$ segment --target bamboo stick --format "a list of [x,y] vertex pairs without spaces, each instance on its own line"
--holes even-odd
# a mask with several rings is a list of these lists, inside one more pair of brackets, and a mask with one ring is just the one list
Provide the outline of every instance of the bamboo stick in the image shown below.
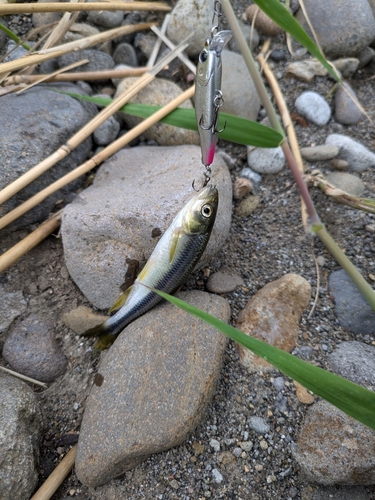
[[63,482],[70,472],[74,465],[77,451],[77,445],[74,445],[54,470],[43,484],[31,498],[31,500],[49,500]]
[[[292,120],[287,106],[276,78],[275,77],[266,60],[265,54],[268,50],[270,44],[270,40],[267,40],[263,46],[257,58],[266,77],[275,98],[276,104],[279,110],[284,127],[287,133],[290,145],[292,151],[298,168],[302,175],[304,173],[304,166],[298,142]],[[307,229],[309,224],[308,219],[308,214],[306,206],[302,197],[301,198],[301,215],[304,228]]]
[[44,388],[47,388],[47,384],[45,384],[45,383],[27,376],[4,367],[0,366],[0,370],[13,376],[20,379],[40,386]]
[[110,156],[126,145],[172,111],[189,98],[193,97],[194,93],[195,87],[193,86],[174,99],[168,104],[115,141],[89,160],[77,168],[35,195],[12,211],[7,214],[0,219],[0,229],[2,229],[45,199],[52,194],[97,166]]
[[[83,59],[81,60],[76,62],[63,68],[61,68],[51,75],[56,76],[61,73],[68,71],[77,67],[85,64],[89,62],[89,60],[87,59]],[[49,75],[34,75],[38,77],[39,78],[33,81],[35,82],[30,82],[30,84],[26,86],[17,92],[17,95],[31,88],[36,85],[45,81],[49,78]]]
[[[140,24],[124,26],[110,30],[88,37],[71,42],[52,48],[42,50],[37,53],[26,55],[19,59],[0,64],[0,75],[2,75],[31,65],[38,64],[50,59],[56,58],[67,53],[78,50],[82,50],[99,44],[134,32],[148,29],[156,23],[140,23]],[[63,4],[66,5],[82,5],[80,4]],[[32,4],[35,5],[47,5],[45,4]],[[25,4],[18,4],[21,6]]]
[[2,255],[0,257],[0,273],[15,263],[24,255],[51,234],[56,229],[59,227],[61,220],[61,211],[54,215],[35,230],[18,243],[12,247]]
[[[57,72],[46,75],[16,75],[8,78],[3,82],[3,86],[34,83],[35,82],[39,83],[42,76],[44,81],[49,82],[61,82],[85,80],[85,81],[106,80],[117,78],[123,78],[133,76],[141,76],[151,69],[148,67],[139,67],[137,68],[133,68],[114,70],[87,72],[76,72],[72,73],[56,74]],[[66,67],[64,69],[58,71],[66,71]]]
[[0,191],[0,205],[50,168],[65,157],[88,137],[101,124],[117,111],[137,93],[154,79],[155,75],[181,51],[187,47],[187,43],[183,42],[178,47],[164,58],[152,69],[138,80],[125,92],[104,109],[79,131],[65,144],[47,158]]
[[105,2],[89,2],[81,4],[63,3],[54,2],[42,3],[3,4],[0,4],[0,16],[12,14],[23,14],[47,12],[62,12],[85,11],[114,11],[118,10],[127,11],[141,11],[168,12],[173,9],[169,6],[161,2],[149,2],[137,1],[129,3],[130,2]]

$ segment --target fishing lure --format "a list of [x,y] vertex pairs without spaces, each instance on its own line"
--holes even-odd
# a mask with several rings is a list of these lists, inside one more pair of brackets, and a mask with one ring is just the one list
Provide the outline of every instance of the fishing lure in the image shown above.
[[230,30],[217,31],[218,26],[214,24],[215,16],[221,17],[221,13],[216,6],[216,3],[220,6],[219,1],[215,3],[213,25],[211,32],[211,38],[207,39],[204,47],[200,54],[197,69],[195,81],[196,86],[195,95],[195,109],[197,125],[200,138],[202,157],[202,162],[206,168],[206,185],[209,181],[210,167],[213,161],[218,137],[218,133],[224,130],[218,130],[218,125],[219,111],[224,102],[221,89],[222,71],[222,66],[221,55],[225,46],[231,38],[232,34]]
[[202,254],[208,242],[215,221],[218,205],[218,192],[215,187],[207,186],[192,198],[177,215],[156,246],[145,266],[138,276],[133,285],[126,290],[118,299],[109,311],[115,314],[100,325],[85,332],[85,336],[101,336],[95,347],[99,351],[111,346],[116,337],[127,325],[150,309],[161,300],[160,296],[147,287],[154,288],[172,294],[180,288],[194,268]]

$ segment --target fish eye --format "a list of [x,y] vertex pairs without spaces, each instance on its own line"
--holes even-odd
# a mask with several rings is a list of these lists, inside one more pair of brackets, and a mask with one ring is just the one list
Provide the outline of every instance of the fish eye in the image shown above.
[[202,213],[203,217],[208,218],[211,216],[213,211],[211,206],[206,204],[206,205],[203,206],[201,210],[201,215]]
[[206,50],[204,50],[200,53],[199,60],[202,64],[203,63],[207,60],[208,56],[208,54]]

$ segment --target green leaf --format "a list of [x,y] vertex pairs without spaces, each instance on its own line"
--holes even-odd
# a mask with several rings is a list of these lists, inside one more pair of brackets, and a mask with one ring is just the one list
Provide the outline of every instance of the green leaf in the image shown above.
[[255,338],[250,337],[239,330],[229,325],[209,314],[175,297],[158,290],[152,289],[165,299],[198,318],[208,323],[227,336],[253,352],[273,365],[286,375],[300,383],[305,387],[343,411],[369,427],[375,430],[375,393],[364,388],[344,378],[303,361],[296,357]]
[[258,5],[263,12],[280,26],[283,30],[287,32],[321,62],[336,81],[341,81],[335,70],[327,61],[324,56],[299,23],[290,13],[284,5],[278,0],[254,0],[254,3]]
[[27,50],[30,50],[31,48],[28,44],[24,43],[21,43],[21,40],[15,33],[0,22],[0,30],[4,32],[7,36]]
[[[221,130],[225,125],[225,130],[218,136],[222,139],[244,145],[251,145],[256,147],[271,148],[278,147],[283,140],[283,136],[273,129],[250,120],[233,115],[224,113],[220,113],[219,126]],[[195,110],[190,108],[177,108],[160,121],[166,124],[182,128],[193,130],[197,130],[195,114]],[[126,104],[120,111],[124,113],[143,118],[147,118],[160,109],[162,106],[139,104]],[[91,97],[78,94],[69,93],[58,91],[69,96],[94,103],[98,105],[106,106],[112,103],[112,99],[99,97]]]

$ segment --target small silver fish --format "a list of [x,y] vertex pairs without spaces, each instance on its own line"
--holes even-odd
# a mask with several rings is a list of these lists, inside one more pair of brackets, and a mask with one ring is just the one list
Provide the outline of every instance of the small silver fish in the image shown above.
[[161,297],[144,285],[172,294],[180,288],[196,265],[208,242],[215,221],[218,205],[218,192],[215,187],[207,186],[192,198],[177,215],[156,246],[149,259],[132,286],[122,293],[109,312],[116,312],[103,323],[85,332],[85,336],[101,336],[95,347],[98,351],[104,349],[113,343],[116,337],[127,325],[150,309],[160,301]]
[[232,35],[231,31],[227,30],[223,30],[215,34],[211,38],[207,40],[203,49],[200,54],[197,69],[195,81],[196,85],[195,96],[195,111],[202,152],[202,163],[206,166],[211,165],[213,161],[218,137],[218,131],[217,127],[218,123],[219,110],[223,103],[221,88],[222,70],[221,54],[224,47],[230,39]]

